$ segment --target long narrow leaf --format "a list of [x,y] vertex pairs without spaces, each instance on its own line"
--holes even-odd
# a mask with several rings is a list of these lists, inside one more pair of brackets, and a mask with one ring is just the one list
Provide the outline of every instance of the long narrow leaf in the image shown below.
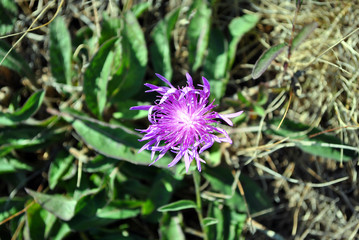
[[255,79],[259,78],[266,70],[274,59],[285,49],[287,48],[287,45],[284,43],[280,43],[282,44],[279,44],[270,48],[262,54],[256,62],[252,72],[252,78]]
[[313,22],[303,27],[300,31],[294,38],[292,44],[292,48],[293,50],[299,47],[300,44],[313,32],[318,25],[317,22]]
[[37,92],[30,96],[30,97],[23,106],[22,108],[13,113],[0,113],[0,127],[1,125],[8,126],[12,126],[22,121],[24,121],[29,118],[37,112],[41,105],[45,95],[45,91],[42,90]]

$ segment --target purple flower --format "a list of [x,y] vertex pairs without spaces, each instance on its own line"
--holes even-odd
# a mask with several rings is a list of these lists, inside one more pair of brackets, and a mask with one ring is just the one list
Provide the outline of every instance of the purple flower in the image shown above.
[[[137,106],[129,108],[132,110],[148,110],[148,118],[151,124],[146,130],[137,130],[145,134],[141,141],[149,141],[138,151],[140,152],[146,149],[152,151],[151,158],[152,162],[150,165],[154,163],[161,158],[169,151],[173,152],[177,155],[168,166],[172,167],[183,158],[187,173],[192,160],[196,159],[198,171],[201,171],[201,164],[206,162],[198,156],[204,151],[212,146],[214,142],[224,142],[233,143],[226,131],[216,126],[218,119],[221,119],[231,126],[233,125],[230,119],[239,116],[243,111],[231,114],[220,114],[211,110],[216,106],[208,102],[210,94],[210,85],[206,78],[202,77],[203,85],[198,85],[203,89],[195,89],[191,76],[187,72],[186,76],[188,85],[182,88],[176,88],[165,78],[158,74],[155,75],[171,87],[166,87],[156,86],[148,83],[144,84],[151,89],[145,92],[151,92],[155,91],[160,94],[154,105]],[[153,161],[156,152],[160,152],[157,158]],[[216,132],[222,134],[222,137],[215,135]]]

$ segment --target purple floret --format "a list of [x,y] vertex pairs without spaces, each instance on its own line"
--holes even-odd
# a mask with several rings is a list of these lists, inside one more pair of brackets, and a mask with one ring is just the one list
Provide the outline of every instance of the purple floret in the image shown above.
[[[161,95],[156,101],[154,105],[137,106],[129,108],[132,110],[148,110],[148,118],[150,122],[150,126],[144,130],[137,130],[145,134],[141,141],[149,141],[138,151],[148,150],[152,151],[151,158],[152,162],[150,166],[164,156],[166,152],[170,151],[176,154],[175,159],[167,166],[172,167],[183,158],[187,173],[192,160],[196,159],[198,171],[201,171],[201,162],[206,163],[199,155],[212,146],[214,142],[224,142],[233,143],[226,131],[215,126],[219,119],[221,119],[231,126],[233,125],[230,119],[239,116],[243,111],[231,114],[220,114],[211,110],[216,106],[208,102],[210,94],[210,86],[208,80],[202,76],[203,85],[198,85],[203,89],[195,89],[191,76],[187,72],[187,86],[177,89],[165,78],[158,74],[155,75],[171,87],[156,86],[151,84],[144,84],[151,89],[145,92],[151,92],[155,91]],[[160,153],[153,162],[153,160],[156,152]],[[221,133],[224,137],[218,137],[215,133]]]

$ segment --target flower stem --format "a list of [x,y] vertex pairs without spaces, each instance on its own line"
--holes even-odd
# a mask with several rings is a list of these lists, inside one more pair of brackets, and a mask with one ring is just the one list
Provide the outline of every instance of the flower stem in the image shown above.
[[203,238],[204,240],[208,240],[207,232],[203,222],[202,207],[202,205],[200,193],[200,174],[196,171],[194,171],[193,174],[192,173],[195,188],[196,200],[197,207],[196,210],[200,224],[203,234]]

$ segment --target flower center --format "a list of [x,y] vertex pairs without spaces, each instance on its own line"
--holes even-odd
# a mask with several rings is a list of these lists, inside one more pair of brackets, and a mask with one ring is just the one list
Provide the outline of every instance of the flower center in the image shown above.
[[194,126],[195,119],[194,118],[193,114],[189,113],[191,112],[180,110],[178,110],[177,113],[177,117],[178,123],[182,125],[186,128],[190,128]]

